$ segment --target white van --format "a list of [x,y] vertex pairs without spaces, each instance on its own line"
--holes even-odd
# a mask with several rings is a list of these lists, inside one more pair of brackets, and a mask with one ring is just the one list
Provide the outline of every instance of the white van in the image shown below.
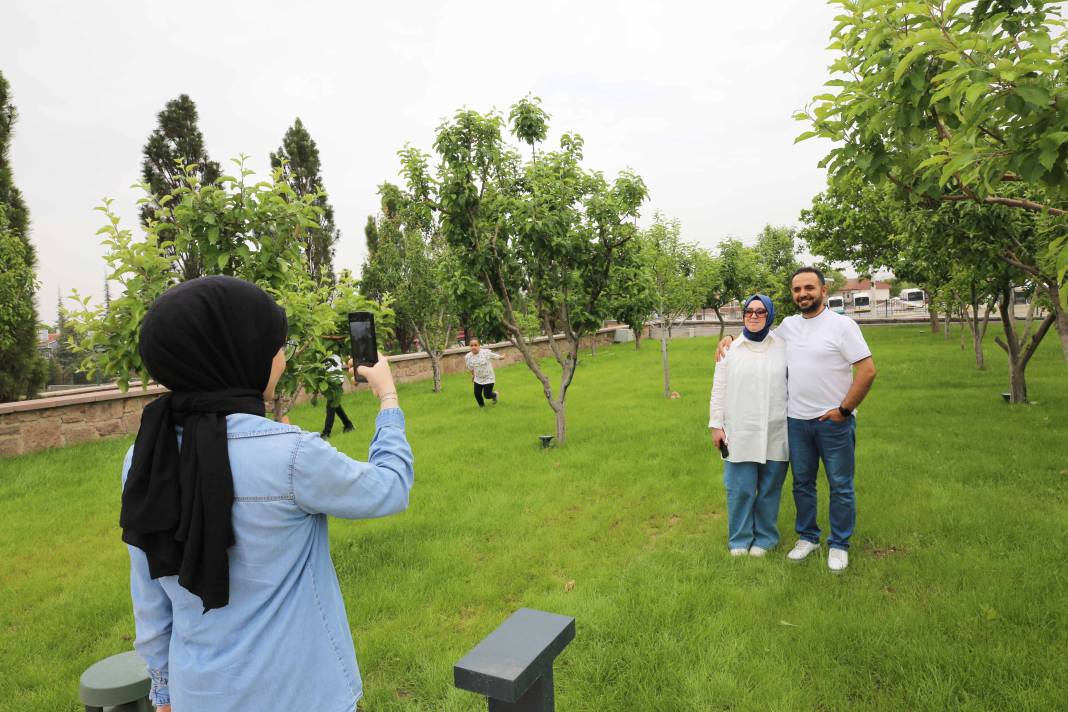
[[827,307],[833,311],[840,314],[844,314],[845,310],[844,299],[839,296],[828,297],[827,303]]
[[921,307],[927,302],[927,297],[923,289],[913,288],[901,290],[899,298],[903,305],[911,307]]
[[872,308],[872,300],[870,292],[858,292],[853,295],[853,309],[854,313],[870,312]]

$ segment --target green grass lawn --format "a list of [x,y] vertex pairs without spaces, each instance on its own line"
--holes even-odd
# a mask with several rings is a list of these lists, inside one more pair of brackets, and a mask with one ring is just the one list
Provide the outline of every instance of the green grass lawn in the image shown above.
[[[989,341],[989,371],[977,372],[970,353],[919,326],[866,328],[880,374],[858,420],[858,522],[847,573],[830,575],[822,557],[792,566],[783,554],[795,539],[788,480],[780,520],[783,544],[766,559],[728,558],[722,468],[706,430],[714,341],[706,338],[672,342],[672,385],[682,399],[663,399],[658,344],[618,345],[584,357],[568,399],[567,448],[541,450],[535,435],[552,431],[553,420],[535,379],[522,364],[497,371],[501,405],[476,409],[466,376],[446,376],[443,394],[431,394],[427,381],[399,387],[416,459],[416,482],[408,513],[377,521],[331,521],[332,546],[365,683],[364,710],[483,710],[485,700],[452,687],[452,665],[517,608],[526,606],[576,617],[578,635],[555,664],[558,710],[1047,710],[1068,708],[1068,369],[1053,334],[1027,370],[1033,406],[1008,407],[999,396],[1007,381],[1003,354]],[[133,626],[128,593],[128,558],[117,528],[122,456],[132,437],[0,461],[0,710],[77,710],[78,675],[96,659],[131,648]],[[333,443],[355,457],[365,457],[375,408],[362,392],[345,401],[357,432],[342,435],[338,423]],[[321,408],[297,408],[293,420],[311,431],[321,428]],[[826,481],[822,481],[820,522],[826,533]]]

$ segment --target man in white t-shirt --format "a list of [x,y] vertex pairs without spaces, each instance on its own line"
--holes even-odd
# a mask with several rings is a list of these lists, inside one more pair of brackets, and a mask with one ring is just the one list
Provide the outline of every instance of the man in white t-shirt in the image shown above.
[[[876,372],[871,353],[856,322],[825,307],[827,291],[822,272],[812,267],[803,267],[793,274],[791,284],[792,298],[802,313],[785,319],[773,333],[786,342],[788,371],[788,435],[799,541],[787,555],[790,560],[800,561],[819,548],[820,530],[817,524],[816,477],[821,459],[828,478],[830,493],[830,527],[828,565],[832,571],[841,572],[848,566],[848,549],[856,518],[854,486],[855,464],[855,411],[867,394],[875,378]],[[730,342],[725,336],[716,359]]]

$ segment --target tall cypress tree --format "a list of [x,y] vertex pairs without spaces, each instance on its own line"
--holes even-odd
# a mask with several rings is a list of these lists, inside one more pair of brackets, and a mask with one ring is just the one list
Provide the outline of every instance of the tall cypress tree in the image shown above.
[[315,205],[321,210],[318,227],[308,230],[305,234],[302,249],[307,260],[310,275],[318,282],[323,280],[334,281],[333,261],[334,247],[341,236],[335,225],[333,210],[323,186],[320,157],[316,144],[298,117],[285,134],[278,151],[270,154],[272,168],[282,167],[282,177],[299,196],[317,195]]
[[11,100],[9,85],[0,72],[0,267],[0,383],[0,401],[13,400],[24,396],[32,397],[47,379],[48,364],[37,352],[37,313],[34,297],[37,287],[35,250],[29,239],[29,214],[20,192],[14,184],[8,149],[18,113]]
[[[142,224],[156,216],[160,198],[184,183],[185,174],[179,163],[198,166],[194,171],[203,183],[211,183],[220,176],[219,164],[209,159],[198,123],[198,116],[195,104],[188,95],[182,94],[177,99],[169,101],[157,116],[158,124],[143,148],[142,179],[149,186],[153,199],[141,207]],[[204,269],[200,256],[193,250],[185,254],[176,254],[175,258],[183,273],[183,280],[203,275]]]

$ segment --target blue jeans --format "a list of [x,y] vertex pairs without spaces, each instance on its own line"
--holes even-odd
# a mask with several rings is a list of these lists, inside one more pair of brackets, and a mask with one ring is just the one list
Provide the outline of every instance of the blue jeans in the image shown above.
[[777,522],[782,487],[788,465],[786,461],[769,461],[765,463],[747,462],[737,463],[724,461],[724,483],[727,494],[728,516],[728,544],[731,549],[757,546],[766,549],[772,549],[779,541]]
[[818,544],[821,532],[817,524],[817,501],[816,480],[821,458],[827,475],[830,494],[829,517],[831,532],[827,542],[829,547],[848,550],[856,519],[855,494],[854,490],[856,426],[854,416],[840,422],[788,418],[788,431],[790,458],[793,474],[793,493],[796,509],[796,531],[801,539]]

